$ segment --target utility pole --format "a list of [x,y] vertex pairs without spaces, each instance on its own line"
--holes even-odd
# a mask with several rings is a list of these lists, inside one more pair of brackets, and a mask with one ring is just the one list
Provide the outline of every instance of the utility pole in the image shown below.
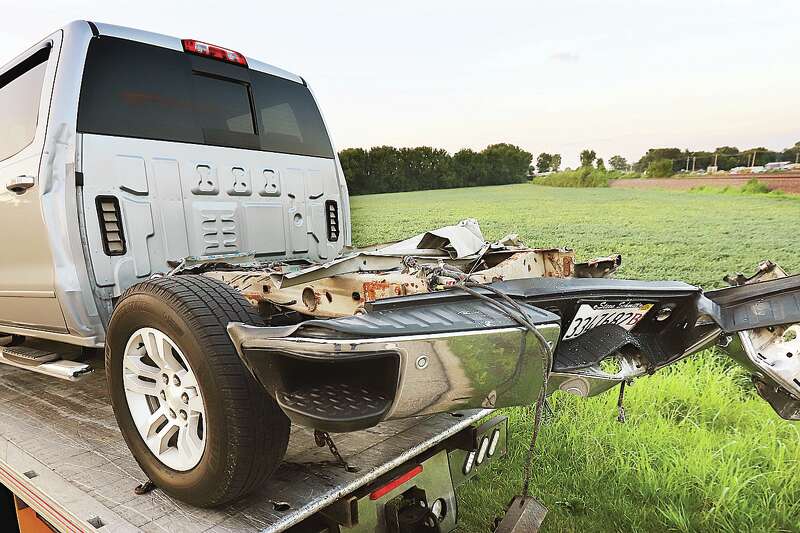
[[755,165],[757,152],[758,151],[754,151],[753,153],[752,162],[750,166],[752,167],[750,168],[755,167]]
[[693,156],[692,161],[692,172],[694,172],[696,167],[696,156]]
[[687,156],[686,165],[685,169],[688,173],[689,167],[690,156]]
[[717,167],[718,159],[718,155],[716,152],[714,155],[714,162],[713,166],[716,168]]

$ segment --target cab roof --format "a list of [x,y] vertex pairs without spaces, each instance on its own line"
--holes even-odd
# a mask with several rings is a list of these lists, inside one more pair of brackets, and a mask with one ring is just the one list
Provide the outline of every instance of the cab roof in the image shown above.
[[[184,49],[180,38],[165,35],[127,27],[87,21],[81,21],[90,25],[94,34],[109,36],[131,40],[183,52]],[[305,84],[304,78],[280,68],[246,56],[248,68],[290,80],[298,83]],[[203,40],[201,36],[188,35],[183,38]]]

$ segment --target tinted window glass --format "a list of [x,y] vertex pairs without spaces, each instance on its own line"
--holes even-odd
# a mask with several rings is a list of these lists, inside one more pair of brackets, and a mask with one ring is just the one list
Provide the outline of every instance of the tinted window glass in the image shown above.
[[213,61],[177,51],[110,37],[101,37],[90,44],[83,80],[78,118],[78,130],[82,132],[243,148],[333,158],[332,149],[318,110],[308,89],[301,84],[255,71],[216,62],[217,66],[235,70],[235,74],[220,68],[223,74],[206,72],[203,66]]
[[50,49],[49,47],[37,53],[27,60],[0,76],[0,160],[6,159],[21,151],[33,141],[38,121],[38,115],[42,89]]
[[260,116],[262,131],[261,140],[263,150],[329,157],[333,156],[331,145],[318,109],[308,88],[289,80],[256,72],[251,74],[255,95],[256,107]]
[[195,126],[193,110],[194,101],[190,62],[186,55],[162,48],[114,38],[92,39],[87,57],[81,91],[78,119],[78,130],[82,132],[198,143],[203,143],[202,131]]
[[201,130],[205,144],[217,144],[259,149],[259,140],[256,134],[248,88],[244,83],[232,80],[226,80],[199,74],[192,75],[194,95],[193,101],[194,119]]

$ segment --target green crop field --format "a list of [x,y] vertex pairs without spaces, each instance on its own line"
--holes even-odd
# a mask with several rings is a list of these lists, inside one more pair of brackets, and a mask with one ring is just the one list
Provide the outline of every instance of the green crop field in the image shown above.
[[[636,382],[626,393],[627,424],[616,423],[616,392],[588,400],[557,394],[552,398],[553,414],[542,429],[535,466],[534,493],[549,509],[544,531],[800,531],[800,425],[781,420],[753,391],[744,373],[722,356],[708,351]],[[469,217],[478,219],[487,239],[495,239],[514,231],[532,246],[569,246],[583,259],[615,252],[623,253],[623,266],[616,277],[681,280],[708,288],[723,286],[722,275],[732,271],[752,272],[759,260],[772,259],[791,272],[800,272],[800,198],[613,189],[559,189],[522,184],[518,185],[363,196],[352,198],[354,242],[358,245],[394,240]],[[506,409],[513,441],[508,454],[460,495],[464,532],[492,531],[493,522],[520,486],[524,453],[529,440],[531,413],[529,408]]]

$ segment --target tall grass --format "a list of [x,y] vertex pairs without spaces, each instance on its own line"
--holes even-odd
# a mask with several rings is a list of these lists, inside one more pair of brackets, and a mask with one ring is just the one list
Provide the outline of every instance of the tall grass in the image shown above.
[[[740,385],[741,372],[707,352],[637,382],[626,394],[627,423],[621,425],[616,419],[616,395],[612,393],[586,400],[557,393],[552,399],[554,414],[543,427],[538,445],[533,480],[536,495],[550,508],[545,531],[797,531],[800,526],[800,475],[800,426],[780,420],[768,405]],[[530,435],[530,408],[507,409],[512,431],[510,454],[491,468],[483,483],[472,484],[463,491],[461,499],[466,531],[488,531],[487,524],[504,511],[504,506],[520,488],[524,456]]]
[[783,197],[787,196],[785,192],[778,190],[770,190],[767,185],[760,181],[755,177],[753,177],[740,187],[724,186],[726,187],[716,187],[707,185],[694,187],[688,190],[691,192],[710,193],[733,194],[766,194],[777,197]]
[[607,171],[602,170],[591,167],[582,167],[578,169],[558,172],[533,180],[535,184],[556,187],[608,187],[609,183],[609,176]]
[[600,169],[593,167],[581,167],[575,170],[568,170],[554,173],[534,179],[534,183],[546,186],[579,188],[590,187],[609,187],[609,180],[622,178],[641,177],[637,174],[610,170]]

